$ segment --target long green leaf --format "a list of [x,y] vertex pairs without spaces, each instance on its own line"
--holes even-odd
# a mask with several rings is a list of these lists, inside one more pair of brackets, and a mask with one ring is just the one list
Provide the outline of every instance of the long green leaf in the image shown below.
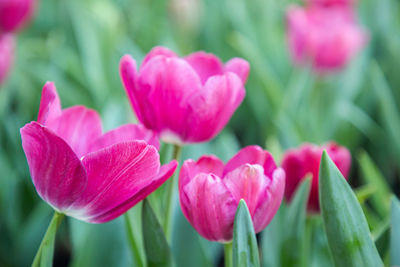
[[310,190],[311,177],[307,177],[301,184],[297,190],[296,189],[295,195],[289,206],[287,211],[287,215],[285,223],[286,227],[283,246],[281,250],[282,257],[281,259],[283,266],[299,266],[306,257],[304,257],[305,249],[306,247],[304,243],[305,237],[305,232],[306,210],[308,198]]
[[324,150],[321,161],[319,177],[320,181],[319,186],[319,194],[321,210],[329,246],[334,262],[336,266],[355,266],[376,267],[384,265],[374,244],[371,238],[370,233],[366,219],[358,202],[356,197],[351,188],[326,152]]
[[155,214],[148,201],[144,199],[142,210],[142,223],[144,244],[147,261],[149,267],[154,266],[160,267],[164,266],[167,267],[174,266],[173,260],[170,248],[167,242],[164,234],[160,224],[157,219]]
[[234,223],[233,244],[233,267],[255,267],[260,266],[259,256],[257,242],[251,217],[245,201],[241,199],[236,212]]
[[393,197],[391,207],[391,265],[394,266],[399,266],[400,264],[400,211],[400,201],[395,197]]

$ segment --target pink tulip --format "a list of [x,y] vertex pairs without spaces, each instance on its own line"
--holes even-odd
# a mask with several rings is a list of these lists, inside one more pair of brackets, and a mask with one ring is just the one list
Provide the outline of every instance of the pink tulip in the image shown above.
[[33,13],[36,4],[36,0],[0,0],[0,32],[7,32],[16,31],[22,28],[30,19]]
[[139,71],[136,70],[136,62],[128,55],[123,57],[120,64],[120,72],[123,83],[137,117],[146,127],[157,132],[163,141],[176,144],[203,142],[212,139],[221,131],[243,99],[245,94],[244,86],[249,72],[249,65],[245,60],[238,58],[232,59],[224,65],[216,56],[202,52],[196,52],[184,58],[179,58],[171,51],[162,47],[155,47],[144,59]]
[[291,200],[297,188],[302,180],[309,174],[312,178],[311,190],[308,202],[308,208],[309,212],[319,212],[320,208],[319,209],[318,181],[320,160],[324,149],[326,150],[329,156],[347,180],[351,164],[351,153],[344,147],[342,147],[334,143],[329,143],[322,146],[318,146],[306,143],[297,149],[288,150],[285,154],[282,163],[282,167],[286,173],[286,179],[285,198],[289,201]]
[[4,82],[9,73],[10,69],[12,68],[14,57],[14,48],[15,44],[14,41],[14,37],[10,34],[0,34],[0,85]]
[[356,0],[306,0],[309,4],[314,5],[319,5],[329,7],[341,5],[344,6],[350,6],[355,4]]
[[30,122],[21,129],[22,143],[30,169],[32,180],[40,197],[57,211],[84,221],[95,223],[101,223],[109,221],[121,215],[156,189],[172,175],[177,165],[175,161],[160,167],[159,156],[157,151],[158,141],[152,132],[138,125],[129,124],[103,134],[100,117],[95,111],[82,106],[76,106],[61,110],[60,101],[53,83],[46,83],[43,89],[37,122]]
[[290,51],[295,64],[305,64],[310,60],[314,69],[321,73],[336,70],[343,68],[358,51],[362,49],[368,39],[366,31],[360,27],[357,23],[352,9],[347,7],[331,7],[311,6],[307,8],[303,8],[295,6],[291,6],[288,10],[287,14],[288,26],[288,39]]
[[192,160],[185,161],[180,172],[179,187],[180,201],[183,213],[192,226],[205,238],[212,241],[229,242],[232,238],[235,213],[240,200],[245,200],[250,212],[256,233],[262,231],[270,222],[280,206],[284,194],[285,174],[283,170],[277,167],[271,154],[257,146],[248,146],[240,151],[225,165],[221,160],[214,156],[203,156],[196,162]]

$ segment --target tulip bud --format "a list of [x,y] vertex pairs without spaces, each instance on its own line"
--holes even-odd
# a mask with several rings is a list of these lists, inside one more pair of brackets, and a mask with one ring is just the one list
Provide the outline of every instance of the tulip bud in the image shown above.
[[9,32],[16,31],[22,28],[30,19],[33,13],[35,7],[36,1],[34,0],[0,0],[0,32]]
[[14,57],[14,45],[15,47],[14,37],[10,34],[0,34],[0,85],[4,82],[9,73],[11,68],[12,68]]
[[288,150],[283,157],[282,166],[286,174],[286,179],[285,198],[290,202],[297,188],[301,182],[308,175],[312,175],[312,182],[310,194],[308,202],[308,212],[320,212],[319,201],[318,186],[319,166],[323,150],[325,149],[330,157],[347,180],[351,163],[351,156],[349,151],[344,147],[342,147],[334,143],[330,143],[323,146],[318,146],[310,144],[305,144],[297,149]]
[[211,241],[228,242],[232,239],[235,213],[240,200],[244,199],[249,209],[253,224],[256,233],[262,231],[270,222],[279,208],[283,197],[285,182],[285,174],[283,170],[277,167],[270,153],[257,146],[249,146],[240,151],[226,164],[214,156],[203,156],[196,162],[192,160],[185,161],[180,172],[179,183],[179,189],[180,201],[183,213],[187,219],[200,235]]

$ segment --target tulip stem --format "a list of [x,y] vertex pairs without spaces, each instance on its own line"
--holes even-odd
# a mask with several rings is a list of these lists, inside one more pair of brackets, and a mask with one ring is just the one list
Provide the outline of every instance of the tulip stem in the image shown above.
[[231,267],[233,266],[232,253],[232,242],[231,242],[224,244],[224,257],[225,267]]
[[[177,186],[177,177],[176,173],[175,173],[170,180],[167,185],[166,214],[163,227],[167,241],[171,242],[172,223],[174,208],[173,210],[175,197]],[[180,157],[182,149],[182,147],[178,145],[174,145],[173,155],[173,159],[177,160],[179,162]]]
[[32,267],[45,266],[52,266],[53,264],[54,245],[55,241],[56,233],[60,224],[61,224],[64,214],[55,212],[53,217],[49,225],[41,243],[32,264]]

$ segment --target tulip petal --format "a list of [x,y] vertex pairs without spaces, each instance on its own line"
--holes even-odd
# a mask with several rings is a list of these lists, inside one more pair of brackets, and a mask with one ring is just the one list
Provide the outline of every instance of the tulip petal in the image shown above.
[[53,82],[47,82],[44,86],[42,90],[42,94],[41,99],[38,115],[37,121],[41,124],[46,125],[46,121],[51,121],[55,119],[61,115],[61,105],[59,97],[55,86]]
[[187,115],[190,108],[188,102],[191,97],[196,93],[201,90],[201,82],[198,76],[186,61],[178,58],[154,57],[141,69],[137,84],[140,89],[135,91],[135,95],[141,106],[141,110],[146,118],[143,122],[146,127],[161,133],[162,138],[163,132],[172,133],[178,132],[182,138],[187,135],[181,130],[191,128],[186,125],[192,123],[187,119]]
[[240,199],[244,199],[248,207],[250,214],[253,216],[260,199],[260,197],[267,187],[270,182],[270,178],[269,178],[264,175],[264,171],[261,165],[256,164],[254,165],[249,164],[245,164],[228,173],[222,180],[225,185],[232,194],[232,195],[239,204]]
[[159,150],[159,143],[158,139],[156,135],[153,131],[147,129],[143,126],[138,124],[128,124],[119,127],[106,133],[91,144],[89,151],[92,152],[102,149],[115,144],[129,141],[142,140],[149,144],[154,146]]
[[177,57],[177,56],[174,52],[169,49],[165,47],[159,46],[155,47],[146,55],[146,56],[143,60],[142,65],[141,63],[141,68],[152,59],[157,56],[170,57]]
[[139,192],[145,187],[151,184],[156,177],[160,170],[159,157],[158,153],[154,146],[149,145],[143,141],[132,141],[125,143],[120,143],[86,155],[82,160],[82,162],[86,169],[88,177],[88,184],[82,196],[76,201],[67,214],[85,221],[89,221],[110,211],[122,204]]
[[152,183],[142,189],[134,195],[129,199],[120,205],[105,213],[91,219],[90,218],[90,222],[95,223],[102,223],[107,222],[119,216],[124,213],[139,202],[146,198],[149,195],[161,186],[166,180],[172,176],[177,166],[177,161],[172,161],[165,165],[161,166],[160,171],[156,178],[152,182]]
[[186,127],[189,131],[187,137],[187,142],[200,142],[212,138],[223,129],[236,109],[242,101],[245,95],[243,84],[238,76],[234,73],[228,72],[223,75],[213,76],[207,80],[205,86],[194,94],[190,100],[190,104],[191,112],[189,117],[186,121],[191,123]]
[[259,201],[256,208],[252,218],[256,233],[261,231],[269,224],[279,208],[283,199],[284,192],[285,188],[285,172],[280,167],[273,172],[271,181],[268,185],[266,189],[259,196]]
[[32,180],[38,193],[43,199],[57,210],[62,211],[70,206],[74,201],[80,197],[86,186],[87,182],[87,177],[86,172],[81,162],[66,142],[51,131],[45,127],[36,122],[32,122],[25,125],[21,130],[22,144],[29,166]]
[[208,79],[213,76],[217,75],[221,75],[224,73],[224,69],[223,64],[219,58],[214,55],[210,53],[206,53],[203,51],[199,51],[189,55],[184,58],[192,67],[196,71],[204,85]]
[[96,111],[87,108],[83,106],[75,106],[63,110],[61,115],[56,120],[48,121],[47,126],[68,143],[77,155],[79,157],[81,157],[87,153],[88,153],[90,144],[95,140],[102,135],[102,127],[101,120]]
[[244,84],[246,83],[249,73],[250,69],[250,65],[249,64],[246,60],[239,58],[234,58],[230,60],[225,64],[225,71],[230,72],[232,72],[239,76],[243,83]]
[[209,156],[203,156],[196,162],[190,159],[185,161],[181,169],[179,179],[179,187],[183,187],[189,182],[191,178],[196,176],[198,174],[202,173],[213,174],[221,178],[223,172],[224,164],[219,158],[213,155]]
[[180,188],[181,198],[180,196],[181,205],[184,215],[196,230],[206,239],[215,241],[224,242],[232,240],[233,224],[236,209],[238,202],[234,200],[231,194],[224,185],[219,177],[211,174],[200,173],[191,180],[184,188]]
[[272,177],[272,172],[276,169],[276,165],[272,156],[269,152],[264,150],[258,146],[247,146],[241,150],[232,158],[228,161],[225,167],[224,172],[224,177],[228,173],[246,163],[252,164],[256,164],[261,165],[264,169],[264,174],[269,177]]

